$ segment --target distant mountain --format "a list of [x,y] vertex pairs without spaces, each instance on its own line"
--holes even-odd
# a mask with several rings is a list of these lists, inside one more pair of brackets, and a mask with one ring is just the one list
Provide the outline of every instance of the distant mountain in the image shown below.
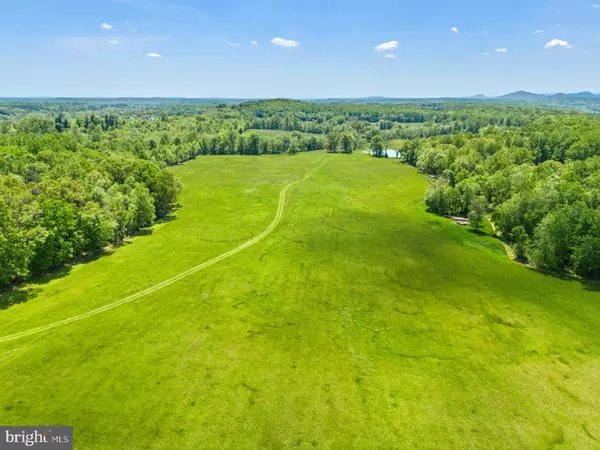
[[547,97],[546,96],[525,91],[519,91],[501,96],[496,98],[501,100],[522,101],[534,101],[541,100]]
[[482,100],[490,98],[482,94],[478,94],[467,98],[472,99],[480,99]]
[[584,92],[569,94],[570,97],[581,98],[598,98],[599,96],[593,93],[588,91],[584,91]]
[[519,91],[494,98],[498,100],[517,101],[537,102],[558,101],[580,100],[584,100],[588,99],[593,100],[600,100],[600,96],[588,91],[575,93],[566,93],[544,94],[537,94],[526,91]]

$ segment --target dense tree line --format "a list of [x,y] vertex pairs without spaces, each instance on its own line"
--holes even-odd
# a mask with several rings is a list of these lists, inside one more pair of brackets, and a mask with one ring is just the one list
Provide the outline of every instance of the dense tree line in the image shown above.
[[[440,214],[469,215],[477,226],[489,212],[501,233],[514,244],[518,257],[546,268],[574,270],[585,276],[598,276],[599,235],[597,225],[600,142],[598,120],[592,116],[532,106],[447,102],[412,104],[334,104],[279,100],[222,103],[126,99],[102,102],[73,101],[39,102],[25,101],[0,104],[0,285],[34,275],[83,254],[100,250],[108,244],[115,244],[173,210],[180,184],[162,168],[205,155],[252,155],[271,154],[292,155],[299,152],[323,149],[332,153],[348,153],[369,148],[374,156],[386,157],[386,149],[397,149],[405,160],[434,177],[425,199],[430,210]],[[566,223],[571,225],[569,233],[561,234]]]
[[110,244],[115,245],[168,214],[174,207],[181,185],[172,174],[160,170],[155,164],[138,159],[106,155],[92,151],[77,153],[45,150],[34,154],[14,148],[0,148],[0,285],[37,275],[83,254],[97,252]]
[[432,176],[431,188],[426,191],[425,201],[430,211],[445,215],[469,215],[478,225],[484,212],[489,212],[496,228],[513,246],[518,259],[548,270],[569,270],[585,277],[600,277],[600,119],[594,116],[580,115],[561,115],[553,117],[542,117],[523,127],[515,128],[487,127],[476,134],[459,133],[422,140],[405,141],[402,145],[402,153],[405,160]]
[[54,130],[43,138],[30,132],[26,134],[16,133],[3,139],[12,145],[0,144],[0,286],[33,276],[71,260],[79,255],[98,252],[108,245],[117,245],[130,236],[168,214],[174,208],[181,185],[173,175],[160,169],[156,164],[129,155],[107,154],[91,149],[78,150],[73,140],[63,137],[64,133]]
[[35,112],[20,118],[0,122],[0,287],[44,272],[84,254],[99,252],[108,245],[115,245],[173,211],[181,185],[170,173],[160,169],[203,155],[236,155],[291,154],[325,148],[324,137],[295,132],[280,136],[260,136],[253,132],[247,132],[239,111],[226,106],[208,108],[204,106],[190,115],[171,115],[167,110],[137,109],[108,109],[100,114],[93,110],[64,112],[61,108],[45,113]]

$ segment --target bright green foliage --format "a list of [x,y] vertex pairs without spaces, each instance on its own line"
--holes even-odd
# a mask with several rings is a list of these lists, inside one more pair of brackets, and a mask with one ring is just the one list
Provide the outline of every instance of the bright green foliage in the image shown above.
[[510,240],[514,245],[515,254],[517,261],[526,261],[527,253],[530,241],[529,237],[526,231],[523,226],[519,225],[512,229]]
[[327,135],[327,151],[330,153],[336,153],[340,144],[340,135],[337,131],[333,131]]
[[519,260],[531,262],[544,270],[573,271],[588,277],[598,272],[594,266],[596,229],[593,218],[600,218],[600,132],[600,123],[597,118],[580,114],[556,114],[555,116],[541,117],[522,127],[500,128],[483,128],[476,134],[463,133],[429,138],[423,142],[409,142],[404,145],[404,160],[437,179],[425,194],[425,201],[430,211],[441,215],[474,214],[472,202],[481,194],[489,206],[493,221],[503,236],[512,242]]
[[48,269],[56,266],[61,263],[72,259],[79,253],[81,246],[81,237],[77,227],[77,216],[74,207],[69,203],[63,200],[45,200],[40,205],[40,214],[38,218],[40,227],[46,231],[43,242],[39,242],[36,246],[34,255],[31,262],[31,271],[35,274],[39,274]]
[[573,256],[575,268],[578,274],[585,277],[600,278],[600,237],[594,236],[585,236],[578,245]]
[[281,222],[270,235],[252,247],[159,291],[119,307],[51,331],[0,344],[2,363],[1,424],[49,423],[74,425],[77,449],[326,448],[461,448],[538,449],[561,445],[566,448],[596,448],[599,435],[600,301],[595,286],[544,275],[509,261],[499,239],[470,231],[426,212],[422,200],[429,178],[394,160],[380,160],[359,152],[347,156],[313,152],[286,158],[278,156],[207,157],[168,169],[185,185],[175,219],[155,227],[151,235],[137,237],[107,257],[73,267],[69,274],[22,287],[30,300],[0,311],[0,337],[67,318],[127,297],[237,247],[262,232],[275,217],[281,188],[328,162],[288,191]]
[[[496,227],[517,247],[520,258],[549,269],[594,273],[593,269],[577,269],[583,250],[583,242],[593,235],[590,218],[600,209],[600,119],[590,115],[524,105],[448,102],[425,104],[321,104],[280,99],[216,105],[155,100],[127,100],[117,106],[109,101],[72,101],[9,102],[1,105],[0,140],[0,193],[12,219],[5,221],[3,248],[12,248],[13,257],[4,256],[2,279],[17,281],[86,253],[99,251],[108,244],[117,244],[151,223],[151,202],[154,209],[154,218],[163,219],[176,208],[181,184],[161,169],[205,155],[291,155],[325,148],[333,153],[372,149],[374,156],[387,157],[387,149],[397,149],[404,161],[437,179],[425,200],[430,211],[445,215],[469,215],[475,197],[484,196]],[[567,213],[574,227],[567,242],[554,242],[551,223],[543,221],[550,213],[559,220],[567,206],[578,204],[578,210]],[[59,203],[62,216],[50,219],[42,206],[46,201]]]
[[[99,252],[109,244],[119,244],[128,236],[134,235],[137,231],[153,224],[155,218],[162,218],[175,208],[181,184],[172,174],[160,170],[156,164],[131,157],[108,155],[91,151],[73,152],[60,146],[68,144],[64,127],[61,132],[51,131],[43,137],[45,143],[57,145],[57,149],[47,150],[15,146],[0,148],[0,286],[41,274],[50,269],[71,261],[79,255]],[[19,137],[24,141],[37,138],[28,134]],[[27,123],[28,129],[38,122]]]
[[474,227],[476,231],[479,231],[481,224],[485,217],[487,210],[487,200],[483,197],[476,197],[472,202],[470,208],[468,216],[470,223]]
[[373,153],[373,156],[378,157],[383,157],[385,153],[384,150],[385,150],[384,145],[383,139],[380,134],[376,134],[371,141],[370,145]]

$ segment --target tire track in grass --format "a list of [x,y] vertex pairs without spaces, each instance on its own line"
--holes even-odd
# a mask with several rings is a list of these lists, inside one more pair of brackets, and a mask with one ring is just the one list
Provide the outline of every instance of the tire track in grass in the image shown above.
[[199,271],[230,257],[259,242],[269,235],[277,226],[281,220],[284,211],[286,194],[290,188],[299,183],[308,179],[328,161],[326,160],[313,170],[307,172],[304,178],[297,180],[286,185],[280,192],[278,206],[275,217],[263,232],[241,245],[208,261],[187,270],[169,279],[154,285],[125,298],[93,310],[52,323],[21,332],[6,336],[0,338],[0,343],[11,341],[46,331],[78,321],[113,309],[155,292],[173,284]]

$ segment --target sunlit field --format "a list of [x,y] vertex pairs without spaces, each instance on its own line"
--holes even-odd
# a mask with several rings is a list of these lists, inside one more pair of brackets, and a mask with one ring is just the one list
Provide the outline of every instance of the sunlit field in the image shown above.
[[292,181],[301,180],[287,191],[282,218],[274,230],[252,246],[172,284],[110,310],[43,332],[0,343],[0,422],[4,425],[40,424],[73,425],[76,448],[410,448],[546,448],[559,443],[569,448],[592,448],[600,444],[600,293],[582,283],[545,275],[508,260],[501,242],[488,234],[478,234],[425,211],[423,197],[429,178],[392,159],[376,159],[359,152],[349,155],[312,152],[289,156],[206,156],[169,169],[184,183],[179,209],[173,217],[153,227],[152,232],[132,239],[109,255],[55,273],[22,288],[23,302],[0,311],[0,338],[79,315],[130,296],[240,246],[265,230],[277,214],[281,190]]

